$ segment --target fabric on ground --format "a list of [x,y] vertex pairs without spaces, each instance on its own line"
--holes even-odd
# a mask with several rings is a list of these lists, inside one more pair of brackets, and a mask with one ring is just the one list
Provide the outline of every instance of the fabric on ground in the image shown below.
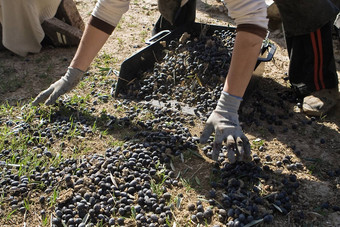
[[0,0],[0,22],[2,25],[2,43],[7,49],[21,56],[25,56],[29,53],[38,53],[41,49],[41,44],[40,44],[44,37],[44,32],[41,25],[44,20],[52,18],[55,15],[61,0]]

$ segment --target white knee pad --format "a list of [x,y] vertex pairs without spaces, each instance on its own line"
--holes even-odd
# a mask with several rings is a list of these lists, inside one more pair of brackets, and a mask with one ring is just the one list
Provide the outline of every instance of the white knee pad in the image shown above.
[[266,29],[268,28],[267,9],[267,4],[266,6],[265,0],[225,0],[226,3],[228,8],[228,12],[229,16],[235,20],[236,25],[245,24],[254,24]]
[[123,14],[128,11],[130,2],[130,0],[98,0],[98,1],[92,13],[92,15],[101,20],[115,27],[116,27]]

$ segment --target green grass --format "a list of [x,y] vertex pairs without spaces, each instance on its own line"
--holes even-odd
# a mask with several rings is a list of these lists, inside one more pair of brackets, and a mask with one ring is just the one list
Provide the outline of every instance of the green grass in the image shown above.
[[46,214],[43,218],[42,216],[42,225],[44,226],[48,226],[49,224],[49,218]]
[[[119,61],[111,54],[103,52],[96,58],[93,69],[80,83],[75,90],[67,94],[68,99],[53,106],[47,106],[31,107],[21,103],[12,106],[7,103],[0,104],[0,151],[11,149],[10,156],[0,156],[0,160],[12,165],[18,165],[17,168],[11,168],[11,174],[25,175],[29,177],[29,184],[37,183],[38,187],[31,190],[35,193],[40,193],[51,185],[45,185],[43,181],[35,181],[30,177],[36,169],[41,168],[60,167],[68,158],[77,161],[94,152],[101,152],[108,148],[123,147],[128,142],[135,141],[143,143],[146,139],[141,137],[136,138],[131,126],[135,126],[142,131],[146,129],[137,125],[138,121],[152,120],[156,118],[152,111],[141,110],[135,119],[131,121],[129,127],[118,119],[124,116],[126,110],[125,105],[113,99],[109,94],[110,85],[112,81],[112,65]],[[175,167],[182,170],[177,174],[177,178],[183,186],[185,191],[189,194],[199,193],[204,187],[203,183],[206,178],[199,178],[198,175],[202,169],[198,166],[189,167],[192,160],[196,161],[197,157],[202,158],[198,151],[188,149],[179,156],[172,156],[171,163],[186,164],[188,169]],[[56,116],[62,116],[70,125],[69,130],[60,138],[53,137],[56,141],[46,148],[53,153],[52,158],[42,155],[33,148],[39,144],[45,145],[48,139],[42,136],[41,131],[52,125]],[[168,178],[161,163],[157,163],[155,167],[157,171],[151,183],[151,191],[162,197],[164,190],[165,182]],[[58,183],[48,195],[48,201],[45,208],[52,210],[57,204],[58,198],[63,189]],[[78,123],[80,116],[86,120],[86,124],[94,134],[84,138],[79,137],[81,128]],[[167,203],[184,210],[181,195],[177,194],[175,186],[170,199]],[[11,119],[14,123],[25,122],[30,124],[31,130],[13,132],[15,125],[9,126],[5,122]],[[306,166],[311,174],[319,173],[324,164],[319,160],[308,162]],[[28,198],[22,198],[25,209],[31,213],[36,204]],[[252,141],[252,149],[257,149],[268,141],[264,139]],[[263,138],[269,133],[266,128],[260,128],[256,133],[258,137]],[[4,193],[0,191],[0,206],[8,206]],[[106,126],[111,116],[115,116],[118,120],[110,128]],[[207,172],[210,181],[216,181],[220,178],[219,174],[212,174]],[[15,210],[8,209],[5,214],[4,219],[11,219]],[[49,217],[41,217],[41,225],[45,226],[49,225]],[[109,103],[105,104],[99,98],[104,95],[109,95]],[[99,101],[93,112],[89,109],[95,98]],[[130,220],[136,218],[136,210],[132,205]],[[134,110],[141,109],[138,105],[131,102],[128,106]],[[166,222],[170,227],[176,220],[167,218]],[[142,31],[136,38],[147,37],[146,31]],[[33,131],[41,130],[39,135],[34,139]],[[188,222],[187,226],[192,225],[189,219],[180,221],[183,223]],[[119,103],[117,109],[110,103]],[[169,120],[166,125],[174,124],[174,121]],[[103,222],[98,222],[95,226],[103,226]],[[98,97],[90,95],[93,90]],[[208,223],[201,223],[201,226],[208,226]],[[52,70],[52,66],[48,66],[47,71]],[[154,129],[159,132],[156,124]],[[123,45],[123,40],[117,40]],[[135,27],[131,23],[129,27]],[[126,141],[126,137],[132,140]],[[264,196],[264,190],[260,194]],[[115,218],[119,214],[113,214]],[[75,168],[74,173],[79,169]],[[174,146],[173,150],[178,149]],[[47,76],[46,72],[43,76]]]
[[186,192],[190,192],[189,191],[193,190],[193,189],[190,183],[187,179],[181,177],[180,180],[182,183],[182,184],[186,190]]
[[26,199],[28,198],[24,199],[24,206],[27,212],[28,211],[30,210],[30,203],[28,199]]
[[4,194],[4,192],[0,194],[0,207],[3,206],[5,197]]
[[13,214],[18,210],[16,209],[13,210],[7,214],[6,219],[7,221],[11,219]]
[[53,191],[53,192],[50,198],[50,202],[49,206],[52,207],[56,204],[58,196],[59,196],[59,192],[58,189],[55,188]]
[[117,38],[118,42],[119,45],[123,45],[124,42],[123,39],[119,38]]
[[[306,167],[308,171],[309,174],[314,175],[320,175],[321,173],[322,164],[322,160],[319,158],[311,160],[310,161],[306,163]],[[306,158],[307,160],[309,159],[307,158]]]
[[50,57],[44,54],[42,55],[38,55],[39,57],[35,59],[35,63],[38,64],[46,62],[48,62],[48,59]]
[[259,148],[260,147],[264,145],[265,144],[265,140],[261,139],[258,138],[258,139],[253,140],[251,144],[251,150],[258,150]]
[[156,174],[160,177],[160,182],[157,183],[156,181],[152,179],[151,182],[151,187],[152,191],[158,195],[159,196],[161,196],[163,194],[163,190],[162,187],[165,181],[168,177],[167,176],[166,177],[164,172]]
[[142,32],[141,31],[139,35],[141,38],[141,42],[143,42],[144,43],[146,38],[149,36],[149,32],[144,30]]
[[135,28],[139,26],[136,24],[128,24],[127,26],[131,28]]
[[132,219],[136,219],[136,211],[134,206],[132,206],[131,209],[131,217]]
[[[117,57],[113,56],[112,55],[105,52],[104,52],[94,59],[93,66],[96,70],[99,75],[104,76],[102,75],[107,75],[113,65],[117,64],[119,61],[119,59]],[[121,38],[117,38],[119,42],[120,46],[121,45],[123,44],[123,40]],[[98,76],[96,76],[92,79],[98,79]]]
[[125,142],[122,140],[118,140],[114,138],[111,138],[111,139],[108,143],[109,146],[112,147],[116,147],[123,146]]
[[[18,77],[18,76],[14,74],[10,74],[6,76],[6,83],[0,83],[0,94],[4,94],[9,92],[13,92],[19,89],[20,88],[22,88],[25,82],[23,79]],[[0,78],[1,80],[1,76]]]

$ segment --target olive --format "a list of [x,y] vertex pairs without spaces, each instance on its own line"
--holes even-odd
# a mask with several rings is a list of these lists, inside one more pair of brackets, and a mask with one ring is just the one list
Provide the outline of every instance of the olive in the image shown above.
[[194,211],[196,208],[195,204],[191,203],[189,204],[188,205],[188,210],[190,211]]
[[263,218],[263,221],[266,223],[271,223],[272,222],[274,218],[273,215],[267,214],[269,215],[265,215]]

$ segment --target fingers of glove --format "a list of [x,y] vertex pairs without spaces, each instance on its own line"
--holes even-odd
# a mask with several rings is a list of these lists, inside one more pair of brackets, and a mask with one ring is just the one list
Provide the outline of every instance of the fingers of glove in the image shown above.
[[55,103],[55,102],[58,98],[60,96],[66,93],[72,89],[75,85],[70,84],[62,79],[56,83],[56,88],[52,94],[50,96],[45,103],[46,105],[50,105]]
[[210,136],[214,130],[214,127],[212,123],[206,123],[205,128],[204,128],[200,138],[200,143],[206,143]]
[[238,161],[242,161],[247,162],[251,161],[251,152],[249,140],[244,136],[240,136],[242,137],[237,137],[236,141],[237,147],[237,149],[239,153],[239,155],[237,159]]
[[219,156],[220,151],[222,147],[222,143],[217,143],[215,140],[213,144],[212,159],[215,161],[217,161]]
[[220,151],[221,150],[223,141],[226,139],[226,131],[218,127],[217,127],[215,131],[215,139],[213,144],[213,148],[212,159],[216,161],[218,158]]
[[249,141],[247,137],[243,137],[245,138],[242,138],[243,142],[243,146],[244,152],[243,161],[247,162],[251,161],[251,146]]
[[39,103],[43,103],[50,95],[54,90],[54,87],[50,86],[49,88],[39,93],[39,94],[34,100],[32,103],[33,106],[35,106],[39,104]]
[[55,103],[59,96],[60,96],[66,92],[61,92],[60,90],[58,91],[54,91],[47,100],[46,99],[45,105],[51,105]]
[[244,150],[244,145],[243,140],[239,137],[237,137],[236,140],[237,148],[238,152],[239,156],[238,154],[238,159],[236,160],[240,161],[243,161],[245,151]]
[[227,138],[227,156],[230,163],[235,163],[238,156],[239,156],[239,151],[238,153],[237,148],[236,146],[234,137],[231,135],[230,134]]

